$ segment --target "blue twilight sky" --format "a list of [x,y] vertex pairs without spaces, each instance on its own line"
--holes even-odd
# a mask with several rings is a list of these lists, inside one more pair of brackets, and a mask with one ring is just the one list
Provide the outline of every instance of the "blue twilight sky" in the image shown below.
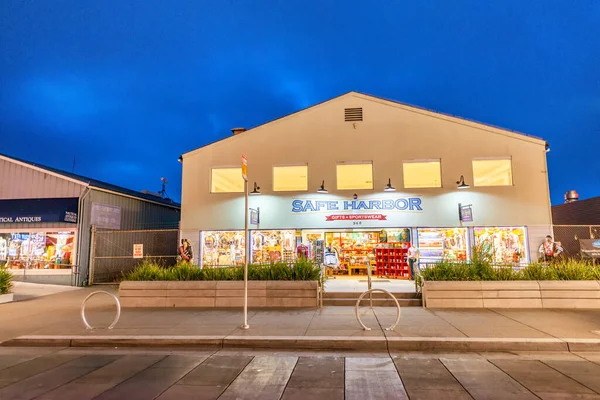
[[239,0],[0,0],[0,152],[70,171],[76,154],[74,172],[134,189],[160,190],[160,176],[169,178],[168,192],[174,199],[180,199],[180,165],[176,159],[182,153],[231,134],[233,126],[251,127],[351,90],[355,90],[543,137],[550,143],[549,168],[553,203],[560,203],[565,190],[577,189],[582,198],[600,195],[600,172],[598,158],[600,143],[600,0],[423,0],[419,1]]

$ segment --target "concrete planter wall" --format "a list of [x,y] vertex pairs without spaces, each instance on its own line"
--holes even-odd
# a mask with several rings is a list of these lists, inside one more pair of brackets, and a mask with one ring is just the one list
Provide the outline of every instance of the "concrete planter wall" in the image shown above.
[[450,281],[426,281],[423,287],[423,306],[429,308],[533,308],[588,309],[600,309],[600,281],[470,281],[466,282]]
[[[127,281],[121,283],[119,289],[119,296],[122,307],[147,307],[190,308],[196,307],[209,308],[216,308],[243,307],[244,281]],[[249,307],[258,308],[296,308],[317,307],[318,281],[248,281],[248,301]]]
[[0,295],[0,304],[4,303],[8,303],[13,301],[14,299],[14,294],[12,293],[7,293],[9,294],[4,294]]

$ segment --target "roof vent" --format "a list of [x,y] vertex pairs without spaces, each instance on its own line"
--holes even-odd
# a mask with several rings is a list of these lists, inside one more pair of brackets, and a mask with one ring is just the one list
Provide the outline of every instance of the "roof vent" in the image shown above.
[[234,136],[246,131],[246,128],[233,128],[231,129],[234,135]]
[[571,191],[567,191],[564,196],[565,200],[565,203],[570,203],[578,201],[579,197],[578,193],[574,190],[569,190]]
[[346,108],[345,111],[345,120],[346,122],[350,122],[363,121],[363,109],[361,108]]

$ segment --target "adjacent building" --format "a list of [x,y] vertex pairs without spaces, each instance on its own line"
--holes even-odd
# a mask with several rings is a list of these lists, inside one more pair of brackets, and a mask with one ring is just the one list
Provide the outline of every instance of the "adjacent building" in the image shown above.
[[555,240],[561,243],[566,255],[571,257],[600,258],[600,197],[579,200],[579,196],[576,191],[572,190],[565,193],[565,203],[553,206],[552,211],[554,227]]
[[180,205],[156,196],[127,189],[71,173],[0,154],[0,265],[5,265],[12,270],[17,278],[35,282],[82,285],[89,281],[90,241],[92,225],[101,230],[154,229],[168,227],[177,228],[180,217]]
[[[446,259],[470,259],[473,244],[487,245],[496,261],[524,263],[537,257],[537,250],[544,237],[553,231],[546,159],[548,144],[542,139],[352,91],[346,94],[248,130],[234,128],[232,136],[182,155],[183,174],[181,236],[192,241],[198,263],[205,265],[239,265],[248,255],[252,262],[289,260],[304,252],[315,258],[319,249],[333,248],[341,262],[351,267],[374,263],[374,249],[382,244],[406,243],[420,248],[422,262]],[[249,237],[244,237],[244,183],[241,170],[242,154],[247,158],[249,191],[261,193],[249,199],[252,226]],[[244,254],[246,240],[251,242],[249,255]]]

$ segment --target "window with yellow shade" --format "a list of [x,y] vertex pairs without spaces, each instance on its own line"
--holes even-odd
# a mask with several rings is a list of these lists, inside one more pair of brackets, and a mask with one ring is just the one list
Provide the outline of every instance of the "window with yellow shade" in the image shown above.
[[439,160],[429,160],[425,161],[405,161],[403,164],[403,170],[404,188],[437,188],[441,187],[441,164]]
[[273,167],[273,191],[308,191],[308,167],[304,164],[299,166],[279,166]]
[[474,186],[508,186],[513,185],[511,159],[498,159],[476,160],[472,161],[473,168]]
[[241,168],[213,168],[211,171],[211,193],[244,193],[244,181],[242,177],[242,172]]
[[348,190],[373,189],[373,172],[372,163],[361,163],[347,164],[337,164],[337,190]]

